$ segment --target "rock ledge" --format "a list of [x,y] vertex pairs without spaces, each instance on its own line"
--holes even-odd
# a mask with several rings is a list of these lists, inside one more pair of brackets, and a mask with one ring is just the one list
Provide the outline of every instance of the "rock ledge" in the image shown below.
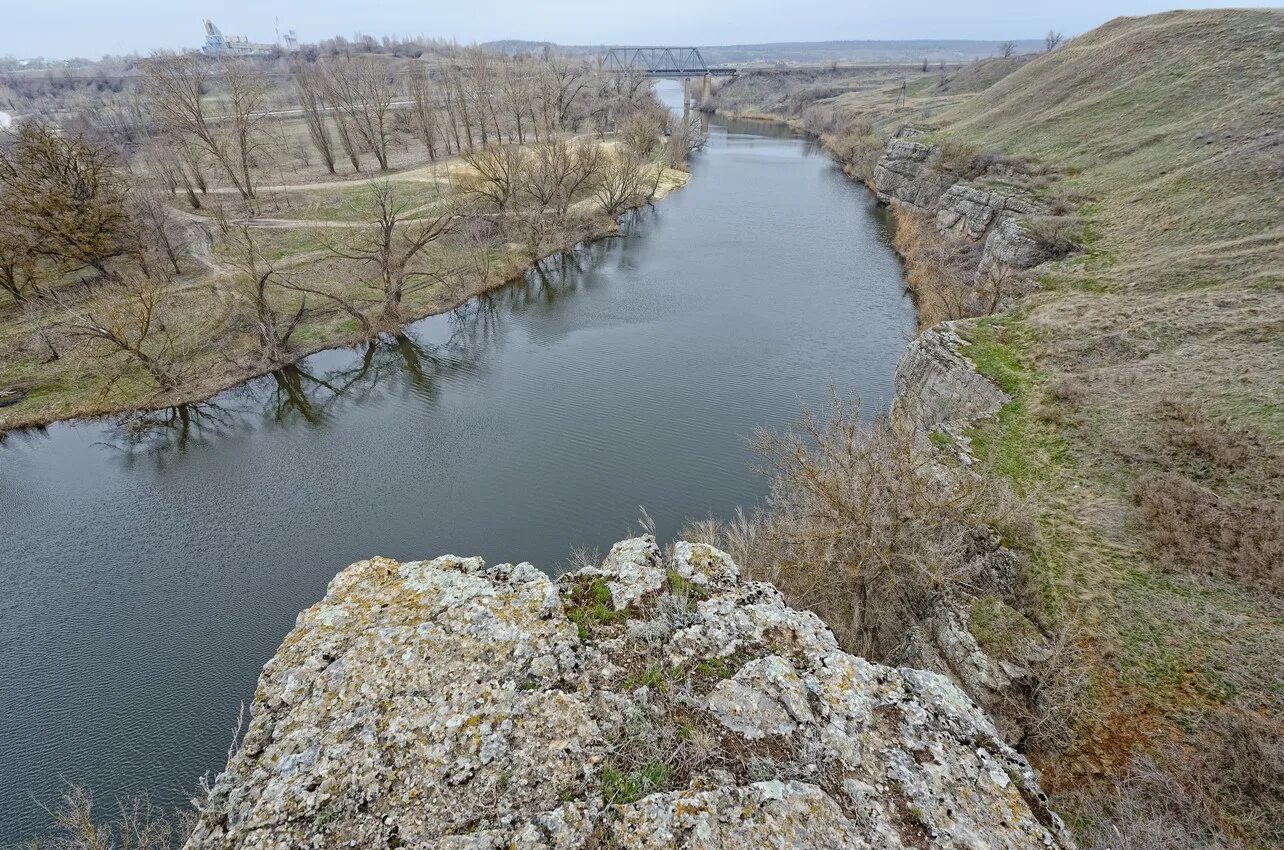
[[730,556],[709,546],[679,542],[668,557],[646,536],[619,542],[601,565],[553,580],[529,564],[485,566],[481,559],[452,557],[404,564],[381,558],[355,563],[332,580],[324,600],[305,611],[261,676],[246,736],[205,804],[188,848],[398,847],[433,848],[1020,848],[1072,846],[1025,760],[1003,743],[991,722],[954,684],[934,673],[884,667],[844,653],[815,614],[789,609],[772,586],[743,580]]

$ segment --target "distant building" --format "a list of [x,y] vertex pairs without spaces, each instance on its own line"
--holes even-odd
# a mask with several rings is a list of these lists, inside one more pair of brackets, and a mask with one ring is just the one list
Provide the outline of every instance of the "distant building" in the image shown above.
[[[247,56],[268,54],[281,47],[282,45],[251,42],[246,36],[226,35],[209,19],[204,19],[204,26],[206,35],[202,53],[218,56]],[[284,37],[284,50],[292,52],[298,49],[298,40],[294,30],[289,30]]]

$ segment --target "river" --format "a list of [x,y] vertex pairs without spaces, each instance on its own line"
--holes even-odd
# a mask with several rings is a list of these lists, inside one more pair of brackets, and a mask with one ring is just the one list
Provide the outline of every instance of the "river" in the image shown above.
[[894,365],[914,329],[914,312],[872,198],[817,150],[782,126],[718,119],[688,185],[629,221],[626,234],[545,262],[522,280],[449,314],[416,322],[401,339],[362,349],[324,352],[281,374],[256,380],[180,417],[139,430],[90,421],[8,436],[0,446],[0,717],[0,845],[38,834],[64,778],[87,784],[101,800],[143,790],[165,805],[179,802],[201,774],[221,768],[237,713],[298,611],[320,598],[329,579],[349,562],[379,553],[406,560],[450,552],[530,562],[556,573],[575,546],[603,550],[632,529],[644,506],[667,539],[689,518],[724,517],[766,495],[747,439],[757,427],[781,428],[798,419],[801,404],[824,405],[830,383],[878,410],[888,404]]

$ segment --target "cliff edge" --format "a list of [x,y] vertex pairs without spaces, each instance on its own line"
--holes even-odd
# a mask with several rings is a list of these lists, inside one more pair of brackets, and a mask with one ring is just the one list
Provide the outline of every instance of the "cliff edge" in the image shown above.
[[649,535],[619,542],[602,563],[554,580],[528,564],[485,566],[481,559],[449,557],[405,563],[377,558],[350,565],[333,580],[323,601],[303,612],[260,678],[246,736],[205,803],[187,848],[374,847],[498,848],[843,847],[1022,848],[1071,846],[1062,823],[1048,810],[1029,764],[1002,741],[992,722],[954,684],[934,673],[880,666],[839,651],[830,630],[813,614],[789,609],[771,585],[742,580],[730,556],[709,546],[679,542],[667,558]]

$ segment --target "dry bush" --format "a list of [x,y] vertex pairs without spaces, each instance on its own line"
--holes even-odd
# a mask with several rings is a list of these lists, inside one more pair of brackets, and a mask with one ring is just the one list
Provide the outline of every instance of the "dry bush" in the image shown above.
[[972,146],[954,139],[946,139],[935,146],[931,159],[931,165],[937,171],[958,179],[969,179],[983,174],[989,164]]
[[1134,760],[1126,777],[1116,785],[1110,797],[1076,806],[1090,825],[1082,831],[1080,838],[1083,850],[1236,850],[1246,847],[1241,841],[1225,835],[1219,827],[1216,805],[1203,788],[1197,785],[1190,787],[1175,774],[1150,757],[1141,757]]
[[975,567],[975,528],[993,502],[979,480],[943,481],[927,453],[885,419],[861,422],[858,403],[835,399],[827,421],[805,410],[800,432],[786,435],[762,434],[756,440],[771,480],[771,501],[753,529],[742,527],[736,532],[746,543],[745,567],[753,577],[773,582],[793,605],[815,611],[832,627],[842,646],[852,653],[879,660],[893,659],[909,627],[931,614],[940,598],[968,582]]
[[829,140],[829,147],[834,152],[849,174],[867,183],[872,181],[875,166],[885,149],[885,144],[882,138],[878,136],[868,122],[859,122],[840,131]]
[[[917,302],[920,327],[926,327],[942,321],[985,314],[984,300],[972,285],[982,246],[965,237],[939,233],[930,214],[912,212],[900,205],[893,208],[895,225],[893,244],[904,259],[906,281]],[[998,299],[988,299],[996,305]]]
[[641,159],[648,159],[662,144],[665,117],[649,110],[637,112],[621,121],[618,132],[622,143]]
[[24,850],[144,850],[166,850],[182,844],[193,826],[194,812],[187,810],[167,814],[143,795],[116,800],[114,810],[104,818],[99,818],[94,809],[94,801],[89,791],[82,786],[70,785],[50,812],[54,829],[50,835],[30,841],[23,845]]
[[1160,423],[1160,434],[1167,446],[1182,453],[1195,456],[1216,467],[1218,471],[1228,474],[1237,472],[1250,465],[1256,465],[1273,478],[1284,476],[1281,458],[1277,457],[1258,435],[1242,427],[1238,427],[1223,419],[1216,419],[1182,401],[1170,398],[1161,400],[1157,407]]
[[1056,631],[1043,645],[1044,655],[1032,668],[1031,675],[1019,681],[1013,693],[1007,695],[998,713],[1024,731],[1018,747],[1024,753],[1060,754],[1077,741],[1075,729],[1093,717],[1089,667],[1083,657],[1082,636],[1068,623]]
[[801,111],[801,126],[804,131],[816,136],[821,136],[835,132],[839,125],[838,115],[832,107],[815,105],[800,109],[796,108],[792,111],[796,114]]
[[1135,757],[1126,776],[1103,798],[1072,801],[1090,826],[1084,832],[1083,846],[1092,850],[1164,850],[1171,848],[1219,850],[1279,846],[1284,840],[1284,730],[1279,722],[1242,709],[1225,706],[1200,721],[1200,749],[1191,751],[1171,744],[1154,753]]
[[1083,226],[1082,220],[1072,215],[1057,215],[1053,216],[1034,216],[1024,219],[1022,226],[1024,233],[1040,245],[1047,256],[1054,259],[1060,259],[1074,251],[1081,237]]
[[1148,556],[1161,567],[1176,565],[1207,574],[1219,573],[1278,591],[1284,587],[1284,503],[1267,497],[1253,496],[1240,497],[1222,496],[1177,473],[1163,472],[1142,476],[1134,486],[1133,499],[1138,509]]

